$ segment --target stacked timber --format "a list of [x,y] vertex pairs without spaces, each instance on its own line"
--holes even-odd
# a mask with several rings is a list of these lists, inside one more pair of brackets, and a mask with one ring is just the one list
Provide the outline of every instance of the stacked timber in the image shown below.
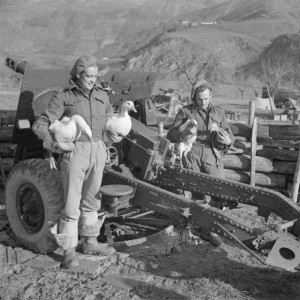
[[16,111],[8,110],[0,110],[0,170],[1,174],[0,179],[0,187],[3,187],[5,178],[12,168],[13,166],[15,147],[11,143],[14,124],[15,119]]
[[[300,137],[300,133],[299,126],[291,123],[293,122],[286,122],[270,120],[258,120],[255,166],[255,185],[275,189],[287,193],[292,185],[297,162]],[[251,146],[252,126],[245,123],[237,123],[229,122],[230,126],[235,136],[235,141],[233,146],[224,158],[225,178],[245,183],[250,183],[251,159]]]

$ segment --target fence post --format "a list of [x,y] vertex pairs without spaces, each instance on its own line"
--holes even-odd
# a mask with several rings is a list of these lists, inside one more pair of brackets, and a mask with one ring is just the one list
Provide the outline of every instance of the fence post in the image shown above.
[[4,187],[6,187],[6,177],[4,168],[1,156],[0,157],[0,170],[2,182]]
[[255,101],[249,101],[249,114],[248,123],[251,127],[253,124],[253,123],[255,115]]
[[299,188],[300,180],[300,149],[299,147],[298,157],[295,171],[294,175],[292,188],[291,193],[291,198],[295,204],[296,202],[297,204]]
[[251,186],[255,186],[255,181],[256,163],[256,153],[257,137],[258,119],[256,116],[253,121],[252,131],[251,144],[251,167],[250,180],[250,184]]

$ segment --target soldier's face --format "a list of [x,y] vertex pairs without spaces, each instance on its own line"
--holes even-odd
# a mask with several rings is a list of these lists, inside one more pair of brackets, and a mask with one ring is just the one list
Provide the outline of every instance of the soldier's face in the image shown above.
[[97,66],[93,66],[86,69],[79,75],[79,79],[82,84],[86,89],[91,90],[93,87],[97,79],[98,75],[98,68]]
[[197,93],[196,98],[196,102],[198,106],[202,109],[206,109],[208,106],[210,102],[212,95],[211,91],[208,89],[205,90],[201,92]]

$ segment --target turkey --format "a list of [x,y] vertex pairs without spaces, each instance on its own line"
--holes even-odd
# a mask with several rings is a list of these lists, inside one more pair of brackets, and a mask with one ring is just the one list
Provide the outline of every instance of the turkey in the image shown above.
[[184,155],[184,158],[188,168],[190,164],[187,157],[187,153],[191,151],[193,143],[196,141],[197,135],[197,128],[198,124],[196,120],[192,119],[188,119],[186,123],[185,129],[181,132],[181,136],[180,141],[175,144],[174,148],[170,162],[174,165],[177,157],[178,157],[180,162],[180,166],[183,167],[182,159]]
[[213,123],[211,127],[212,136],[211,143],[212,149],[215,156],[218,161],[220,160],[222,155],[226,153],[229,148],[231,144],[231,140],[229,135],[227,131],[217,125],[218,124]]

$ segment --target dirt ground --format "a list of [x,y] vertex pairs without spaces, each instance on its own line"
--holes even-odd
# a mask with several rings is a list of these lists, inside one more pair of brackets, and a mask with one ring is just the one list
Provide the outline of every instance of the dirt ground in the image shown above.
[[[173,300],[198,299],[300,299],[300,273],[291,273],[263,265],[247,252],[236,244],[225,240],[222,246],[216,247],[207,242],[200,239],[198,243],[190,241],[181,244],[166,255],[147,256],[135,258],[136,264],[142,263],[146,267],[142,271],[129,265],[114,263],[106,270],[93,278],[85,274],[69,272],[61,269],[53,270],[38,269],[27,267],[22,264],[8,265],[4,266],[0,275],[0,299],[6,300],[29,299],[35,300],[42,299],[79,299],[83,300],[118,299],[145,299],[154,300],[169,299]],[[253,226],[265,229],[271,224],[272,220],[265,225],[262,219],[255,216],[255,208],[247,206],[242,206],[230,213],[237,216]]]

